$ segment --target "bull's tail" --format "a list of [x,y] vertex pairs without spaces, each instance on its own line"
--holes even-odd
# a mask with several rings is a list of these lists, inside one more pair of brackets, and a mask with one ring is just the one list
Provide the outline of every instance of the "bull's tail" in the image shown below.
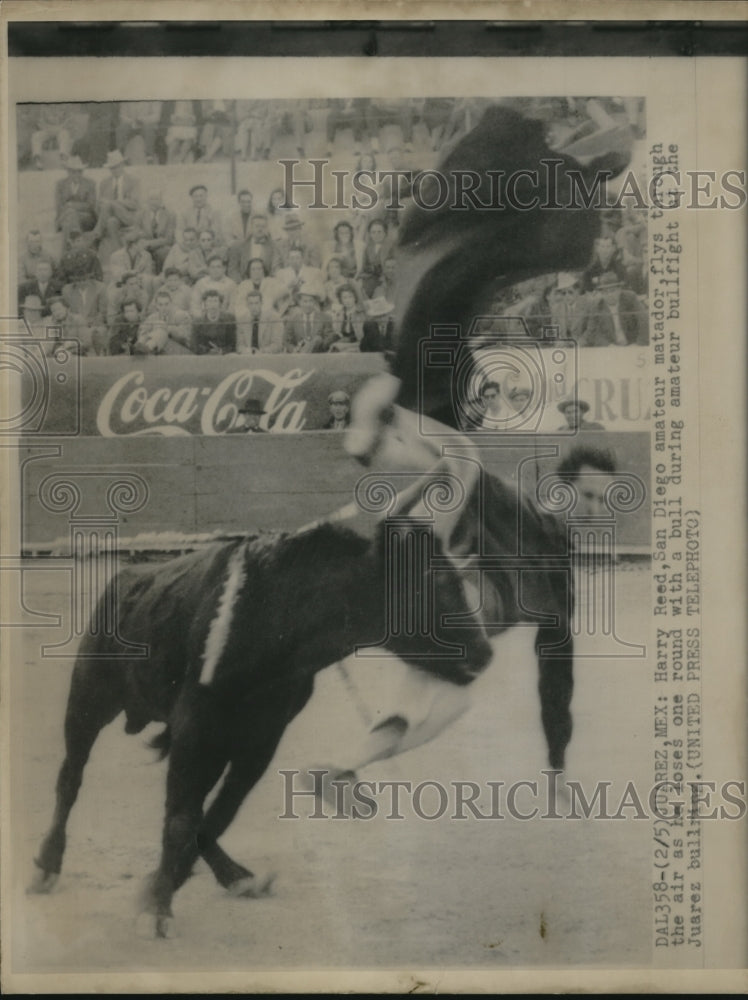
[[172,739],[171,738],[171,729],[167,724],[164,729],[149,741],[148,746],[152,749],[158,751],[158,760],[160,761],[166,758],[170,751]]

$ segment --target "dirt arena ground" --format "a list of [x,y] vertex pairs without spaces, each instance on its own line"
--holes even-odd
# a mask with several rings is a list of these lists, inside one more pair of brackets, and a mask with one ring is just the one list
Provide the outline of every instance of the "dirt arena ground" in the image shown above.
[[[259,900],[228,898],[202,861],[174,901],[179,937],[168,941],[142,940],[135,935],[136,901],[141,880],[158,862],[166,764],[155,762],[143,736],[126,737],[121,718],[103,732],[95,748],[68,828],[68,847],[60,883],[49,896],[25,895],[34,856],[51,818],[54,784],[62,752],[62,723],[72,661],[41,658],[39,645],[60,640],[62,631],[30,627],[13,671],[14,741],[12,803],[13,866],[4,890],[13,894],[12,965],[15,972],[248,970],[310,968],[497,968],[589,965],[604,966],[649,965],[651,934],[650,875],[651,822],[633,820],[451,819],[423,820],[406,807],[404,820],[389,820],[381,813],[374,820],[281,820],[284,784],[278,769],[303,767],[320,760],[361,723],[335,669],[320,674],[312,702],[288,730],[274,761],[222,841],[227,850],[245,864],[279,871],[274,896]],[[370,766],[361,778],[447,782],[539,780],[544,761],[531,630],[517,630],[502,640],[500,656],[474,687],[474,707],[436,740],[398,758]],[[651,768],[651,670],[647,659],[585,659],[590,640],[579,639],[574,707],[575,730],[568,758],[568,774],[590,792],[596,780],[612,781],[619,794],[631,779],[647,794]],[[624,640],[647,642],[650,566],[646,561],[621,564],[616,575],[616,632]],[[27,606],[40,611],[63,612],[68,576],[58,571],[28,574]],[[424,809],[436,810],[436,798],[423,797]]]

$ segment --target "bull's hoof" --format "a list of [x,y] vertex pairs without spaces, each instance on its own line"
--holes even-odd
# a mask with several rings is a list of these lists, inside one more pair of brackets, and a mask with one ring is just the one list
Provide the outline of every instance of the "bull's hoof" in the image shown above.
[[160,915],[144,912],[138,916],[136,924],[136,933],[138,937],[146,940],[161,939],[172,939],[177,936],[174,918],[172,916]]
[[272,886],[277,876],[276,872],[271,872],[263,875],[251,875],[237,880],[230,885],[227,890],[232,897],[243,898],[259,898],[271,895]]
[[57,883],[59,879],[59,872],[46,871],[35,862],[36,868],[30,884],[27,889],[27,893],[46,894],[50,893]]

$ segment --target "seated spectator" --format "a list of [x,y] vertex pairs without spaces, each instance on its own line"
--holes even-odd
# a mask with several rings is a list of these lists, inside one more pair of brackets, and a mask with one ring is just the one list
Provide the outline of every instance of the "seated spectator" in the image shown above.
[[130,300],[138,303],[141,315],[145,312],[150,297],[148,291],[143,287],[141,276],[134,272],[127,272],[116,282],[112,282],[108,287],[106,293],[106,317],[107,325],[111,326],[121,312],[124,301]]
[[34,296],[39,298],[42,310],[42,315],[49,315],[48,300],[54,295],[59,294],[60,286],[52,277],[53,270],[51,261],[45,258],[40,258],[36,265],[36,277],[31,280],[22,282],[18,290],[18,301],[22,303],[27,296]]
[[243,241],[234,243],[228,250],[228,274],[234,281],[239,282],[245,273],[250,260],[261,258],[268,273],[273,273],[276,267],[277,259],[276,249],[269,234],[267,216],[258,214],[253,216],[247,238]]
[[133,355],[140,330],[141,310],[137,301],[129,299],[122,303],[120,314],[116,317],[114,322],[109,328],[109,335],[108,351],[109,355]]
[[288,288],[278,278],[269,277],[263,259],[255,258],[248,262],[246,272],[248,277],[239,284],[234,294],[233,311],[237,313],[243,309],[247,295],[251,292],[258,292],[262,297],[263,302],[267,308],[283,312],[290,303],[291,298]]
[[[25,320],[32,335],[38,339],[46,341],[46,328],[48,324],[43,317],[43,313],[42,302],[38,295],[30,294],[19,300],[21,317]],[[55,345],[44,345],[49,346],[49,350],[45,350],[44,354],[51,354]]]
[[367,312],[369,317],[364,323],[364,332],[360,347],[361,352],[381,352],[393,349],[395,345],[395,324],[392,314],[395,307],[385,299],[371,299],[367,305]]
[[178,308],[174,304],[170,294],[164,286],[155,293],[151,311],[144,319],[141,330],[141,336],[147,334],[152,328],[165,329],[168,339],[184,350],[170,349],[164,353],[193,353],[192,322],[189,313]]
[[72,232],[88,232],[94,230],[96,223],[96,190],[93,180],[84,176],[85,164],[76,156],[70,156],[65,163],[66,176],[57,182],[55,188],[55,228],[63,233],[65,247],[69,244]]
[[381,282],[374,290],[373,298],[383,298],[394,305],[395,301],[397,282],[397,262],[395,256],[388,256],[384,261],[382,267],[382,277]]
[[54,273],[54,279],[60,288],[72,280],[72,275],[83,270],[90,271],[94,278],[101,280],[103,276],[100,261],[95,252],[87,246],[87,237],[78,230],[71,230],[69,234],[70,241],[68,250],[64,252]]
[[481,399],[484,410],[483,416],[479,427],[483,430],[495,431],[505,429],[508,421],[513,417],[516,412],[515,408],[508,405],[508,401],[505,401],[499,382],[488,380],[481,386]]
[[209,290],[215,291],[219,294],[221,302],[221,308],[225,313],[230,310],[237,284],[226,275],[223,258],[218,254],[214,254],[208,261],[208,274],[197,281],[193,287],[191,301],[191,313],[194,318],[200,318],[203,313],[203,305],[205,293]]
[[188,284],[184,282],[182,274],[177,268],[170,267],[165,269],[163,273],[164,281],[162,287],[169,292],[172,305],[177,309],[189,313],[191,304],[192,288]]
[[266,353],[270,354],[283,353],[285,349],[285,332],[283,322],[279,314],[271,309],[263,309],[262,295],[257,291],[252,290],[247,293],[242,310],[237,312],[237,349],[240,354],[257,353]]
[[318,353],[327,352],[334,338],[332,320],[329,314],[321,310],[320,305],[324,298],[323,290],[311,285],[299,294],[298,307],[286,320],[286,352],[291,353]]
[[[88,332],[87,336],[86,353],[104,354],[108,343],[107,328],[107,309],[106,290],[104,284],[95,278],[91,270],[84,268],[72,275],[72,280],[62,288],[61,297],[64,304],[71,313],[81,318]],[[49,301],[50,309],[54,298]]]
[[383,281],[383,265],[386,258],[390,256],[391,244],[387,239],[387,235],[384,223],[380,220],[374,218],[367,227],[367,238],[364,248],[361,268],[358,276],[367,298],[372,298],[375,290]]
[[326,423],[323,425],[323,429],[341,430],[346,430],[350,424],[350,396],[344,390],[335,390],[328,395],[328,404],[330,412],[330,416]]
[[237,100],[235,110],[237,125],[235,140],[235,152],[242,161],[268,159],[272,138],[270,125],[267,112],[267,102],[262,100]]
[[183,211],[179,216],[177,229],[179,234],[183,233],[186,228],[194,228],[199,233],[209,229],[213,232],[217,244],[222,244],[222,223],[220,215],[208,202],[208,188],[203,184],[197,184],[191,187],[189,193],[191,200],[191,206]]
[[137,136],[142,137],[143,147],[143,154],[148,162],[155,162],[155,142],[160,121],[162,108],[162,101],[126,101],[118,103],[119,119],[115,131],[115,138],[116,144],[121,153],[126,157],[128,144]]
[[364,330],[367,314],[360,302],[355,289],[350,285],[343,285],[337,291],[337,308],[332,312],[333,330],[337,338],[329,349],[334,352],[346,350],[358,350],[364,335]]
[[202,153],[198,162],[204,163],[211,162],[217,153],[233,139],[234,130],[233,119],[233,100],[202,100],[200,104],[203,126],[200,133],[199,146]]
[[140,275],[149,276],[154,275],[154,265],[152,257],[145,248],[145,240],[141,231],[137,229],[130,229],[123,234],[124,244],[123,248],[112,253],[109,263],[110,276],[113,281],[118,281],[123,274],[130,272],[134,272]]
[[276,251],[279,261],[279,268],[289,268],[291,253],[296,250],[301,251],[304,265],[318,269],[321,267],[321,253],[317,244],[306,235],[303,220],[296,213],[287,214],[283,222],[283,235],[276,242]]
[[122,227],[133,227],[140,209],[140,185],[138,179],[125,171],[125,160],[119,149],[109,152],[105,165],[110,173],[100,182],[98,196],[98,217],[92,235],[98,240],[106,235],[118,242]]
[[281,268],[277,271],[275,277],[290,293],[296,303],[303,288],[312,286],[317,287],[324,287],[322,271],[318,268],[305,265],[303,252],[300,247],[289,250],[288,267]]
[[[176,163],[193,162],[197,136],[197,129],[194,102],[190,100],[175,101],[169,120],[169,125],[166,133],[167,163]],[[195,222],[189,222],[185,225],[195,225]]]
[[251,191],[245,188],[239,191],[237,195],[238,206],[229,215],[226,221],[226,236],[229,248],[235,243],[243,243],[249,234],[252,214],[253,197]]
[[625,270],[622,251],[618,248],[612,236],[602,236],[594,240],[592,261],[583,274],[582,286],[584,291],[589,292],[595,290],[599,276],[606,272],[614,272],[619,282],[625,283]]
[[621,345],[635,344],[644,345],[649,344],[649,322],[648,313],[635,293],[625,288],[614,271],[602,273],[597,281],[597,290],[607,306],[612,317],[614,329],[614,343]]
[[50,313],[49,326],[54,327],[59,331],[57,339],[70,353],[84,356],[90,354],[103,353],[103,349],[99,351],[94,350],[92,331],[82,316],[71,311],[61,297],[54,297],[49,301]]
[[615,241],[621,253],[621,258],[625,274],[626,285],[637,295],[644,295],[647,290],[647,272],[645,254],[647,243],[647,231],[646,214],[643,216],[632,207],[623,212],[623,221],[615,234]]
[[69,117],[69,106],[58,104],[50,104],[39,106],[36,130],[31,133],[31,147],[34,166],[38,169],[43,169],[44,165],[42,157],[42,153],[46,143],[56,141],[61,158],[65,160],[71,152],[72,138]]
[[208,354],[224,354],[235,353],[237,348],[237,330],[234,315],[223,310],[220,293],[213,289],[207,289],[203,296],[203,315],[193,323],[193,341],[195,353],[199,355]]
[[332,246],[329,251],[333,256],[340,260],[342,273],[346,279],[354,278],[361,268],[363,260],[363,248],[354,238],[354,230],[350,222],[340,221],[334,226]]
[[164,206],[162,193],[158,191],[152,191],[147,194],[145,207],[137,214],[136,227],[144,234],[144,247],[153,260],[155,272],[160,273],[163,269],[166,258],[175,241],[176,215]]
[[325,284],[326,298],[325,303],[327,307],[334,311],[340,305],[336,294],[341,286],[351,286],[355,291],[356,296],[360,303],[363,297],[361,290],[355,279],[346,279],[343,275],[341,262],[339,258],[333,256],[327,262],[325,270]]
[[20,256],[18,272],[18,279],[20,283],[34,280],[37,275],[37,263],[43,259],[49,261],[54,266],[55,262],[53,256],[44,249],[42,235],[38,228],[27,232],[25,250]]
[[182,233],[178,243],[171,247],[164,261],[164,273],[170,269],[176,270],[183,276],[187,276],[192,284],[206,272],[206,263],[198,244],[198,231],[193,227],[186,227]]
[[285,202],[285,192],[283,188],[275,188],[271,193],[268,200],[267,212],[270,234],[275,242],[284,238],[284,231],[283,227],[288,212],[294,210],[286,209],[281,207]]
[[561,401],[556,408],[564,415],[565,423],[558,427],[558,431],[582,431],[605,430],[604,425],[600,423],[584,419],[584,414],[590,410],[590,404],[581,399],[572,398]]
[[198,235],[198,249],[202,262],[202,267],[198,277],[202,277],[208,273],[208,263],[210,258],[215,255],[220,255],[225,265],[227,261],[227,251],[225,247],[219,244],[213,231],[208,229],[201,231]]
[[550,328],[558,331],[558,337],[576,340],[577,347],[590,346],[605,346],[615,343],[614,323],[610,311],[604,301],[598,296],[585,295],[581,290],[578,275],[560,272],[545,298],[539,300],[530,309],[525,318],[532,336],[541,337],[543,329]]

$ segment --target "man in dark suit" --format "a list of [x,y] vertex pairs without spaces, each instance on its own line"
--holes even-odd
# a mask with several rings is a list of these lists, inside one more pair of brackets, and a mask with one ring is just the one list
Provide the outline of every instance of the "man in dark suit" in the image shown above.
[[59,286],[52,278],[53,267],[51,261],[41,257],[36,266],[36,277],[32,280],[23,282],[19,285],[18,294],[18,303],[23,302],[27,296],[38,296],[42,307],[42,315],[48,315],[49,311],[48,304],[48,299],[59,292]]
[[221,295],[217,290],[209,289],[203,294],[203,317],[193,323],[193,335],[196,354],[225,354],[236,353],[237,345],[237,331],[236,322],[233,314],[223,311],[221,307]]
[[236,242],[228,247],[228,255],[227,272],[229,277],[238,284],[246,277],[249,262],[254,259],[262,259],[267,274],[273,274],[278,263],[278,256],[272,239],[269,233],[268,222],[266,215],[257,214],[252,217],[247,238],[241,242]]
[[364,332],[360,347],[362,352],[381,352],[392,349],[394,345],[395,327],[392,315],[395,306],[383,297],[371,299],[367,305],[367,312],[369,317],[364,323]]
[[632,291],[624,287],[616,272],[608,271],[599,276],[596,288],[611,314],[614,328],[615,343],[624,346],[629,344],[644,345],[649,344],[649,333],[648,314],[637,295]]
[[322,290],[310,286],[300,293],[298,308],[286,321],[286,352],[291,353],[322,353],[328,351],[334,338],[332,319],[329,313],[322,311],[320,306],[325,294]]
[[56,183],[55,194],[56,217],[55,221],[56,229],[63,232],[65,247],[69,243],[71,231],[75,230],[87,232],[93,230],[96,223],[96,194],[94,182],[82,175],[86,165],[76,156],[70,156],[64,165],[68,175]]
[[136,227],[144,236],[144,248],[151,256],[154,261],[156,273],[161,273],[166,258],[175,241],[176,221],[176,215],[164,206],[162,195],[160,191],[152,191],[147,195],[145,207],[137,214]]

